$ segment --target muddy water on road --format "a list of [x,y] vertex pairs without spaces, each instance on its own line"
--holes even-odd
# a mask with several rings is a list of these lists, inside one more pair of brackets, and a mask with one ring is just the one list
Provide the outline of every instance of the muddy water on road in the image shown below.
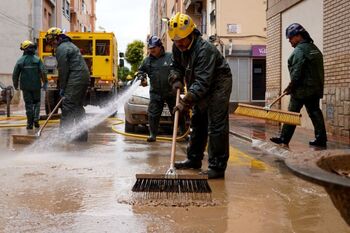
[[[208,232],[343,232],[350,232],[348,227],[337,212],[323,188],[304,181],[292,175],[282,163],[269,156],[253,150],[249,146],[234,139],[230,144],[240,149],[232,149],[225,180],[209,181],[213,192],[212,196],[216,205],[203,207],[192,206],[178,207],[154,206],[131,204],[133,200],[131,188],[135,181],[135,173],[164,173],[169,166],[170,144],[158,142],[151,145],[144,141],[125,138],[111,132],[108,127],[102,126],[90,132],[89,144],[73,144],[48,148],[48,152],[31,152],[22,147],[5,146],[6,142],[2,141],[2,147],[8,152],[1,152],[0,160],[0,232]],[[185,158],[185,144],[179,144],[177,155],[179,159]],[[248,155],[242,151],[249,151]],[[249,155],[253,155],[257,160]]]

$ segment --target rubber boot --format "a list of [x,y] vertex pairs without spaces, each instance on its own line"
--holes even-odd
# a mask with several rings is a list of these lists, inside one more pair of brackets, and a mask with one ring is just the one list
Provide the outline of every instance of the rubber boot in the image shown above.
[[26,129],[33,129],[33,117],[31,116],[27,116],[27,125]]
[[27,123],[26,129],[30,130],[33,129],[33,124],[29,123]]
[[323,115],[321,110],[319,109],[317,109],[309,113],[309,115],[312,121],[315,131],[315,140],[309,142],[309,145],[313,146],[322,147],[327,147],[327,138],[326,129],[325,127]]
[[34,119],[33,117],[34,122],[34,126],[35,128],[39,128],[40,127],[39,123],[40,115],[40,100],[38,103],[37,101],[34,105],[34,117],[33,115]]
[[154,117],[149,117],[149,130],[150,134],[148,138],[147,137],[147,142],[154,142],[156,141],[156,137],[158,132],[158,129],[159,119],[158,119]]
[[39,128],[40,126],[39,121],[34,121],[34,126],[35,128]]
[[209,133],[208,150],[208,168],[211,169],[215,170],[218,174],[224,174],[225,171],[227,166],[227,162],[229,157],[229,137],[228,132],[224,132],[214,135]]

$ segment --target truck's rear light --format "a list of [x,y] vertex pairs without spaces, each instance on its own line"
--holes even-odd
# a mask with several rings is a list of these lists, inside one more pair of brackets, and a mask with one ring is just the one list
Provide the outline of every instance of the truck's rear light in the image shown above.
[[108,84],[110,82],[108,81],[100,80],[96,82],[99,84]]

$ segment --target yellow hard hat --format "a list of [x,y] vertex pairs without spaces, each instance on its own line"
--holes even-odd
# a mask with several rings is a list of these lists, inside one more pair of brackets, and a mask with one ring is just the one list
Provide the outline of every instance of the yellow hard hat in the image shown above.
[[48,30],[45,36],[46,40],[50,40],[54,39],[61,34],[63,34],[63,33],[62,29],[56,27],[52,27],[49,29]]
[[24,50],[32,46],[35,46],[33,42],[28,40],[23,41],[20,45],[20,49],[23,50]]
[[168,33],[169,37],[173,40],[179,40],[185,38],[192,33],[196,26],[193,21],[191,17],[185,14],[178,12],[168,21]]

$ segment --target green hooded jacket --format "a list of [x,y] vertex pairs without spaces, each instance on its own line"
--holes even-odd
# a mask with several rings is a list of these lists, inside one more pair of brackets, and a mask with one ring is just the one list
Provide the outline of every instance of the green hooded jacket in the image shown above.
[[323,97],[324,79],[324,75],[323,56],[319,49],[312,43],[301,41],[295,48],[293,52],[290,56],[288,60],[288,66],[290,74],[291,82],[293,87],[291,93],[294,98],[300,99],[310,97],[310,96],[322,98]]
[[13,84],[16,90],[19,86],[21,90],[28,91],[36,91],[41,89],[41,84],[47,82],[46,70],[42,62],[39,57],[33,54],[28,54],[24,53],[24,54],[17,62],[14,68],[13,75],[12,74]]
[[[182,52],[173,44],[173,59],[169,78],[169,82],[173,83],[178,80],[184,83],[185,80],[188,90],[192,95],[195,103],[201,105],[205,105],[212,95],[230,95],[232,83],[232,76],[230,68],[224,57],[214,45],[203,39],[197,32],[193,35],[195,36],[193,43],[188,51]],[[225,94],[223,90],[228,89],[225,87],[230,87],[229,91]]]
[[72,43],[69,37],[65,37],[56,49],[56,57],[58,65],[59,81],[60,88],[64,90],[66,89],[66,86],[85,85],[89,84],[90,73],[88,68],[82,56],[78,47]]
[[171,92],[171,87],[168,82],[168,78],[170,71],[170,66],[172,59],[172,54],[168,52],[163,52],[159,58],[158,58],[151,56],[146,57],[138,70],[147,73],[149,77],[150,81],[150,93],[152,93],[160,95],[164,97],[170,96]]

